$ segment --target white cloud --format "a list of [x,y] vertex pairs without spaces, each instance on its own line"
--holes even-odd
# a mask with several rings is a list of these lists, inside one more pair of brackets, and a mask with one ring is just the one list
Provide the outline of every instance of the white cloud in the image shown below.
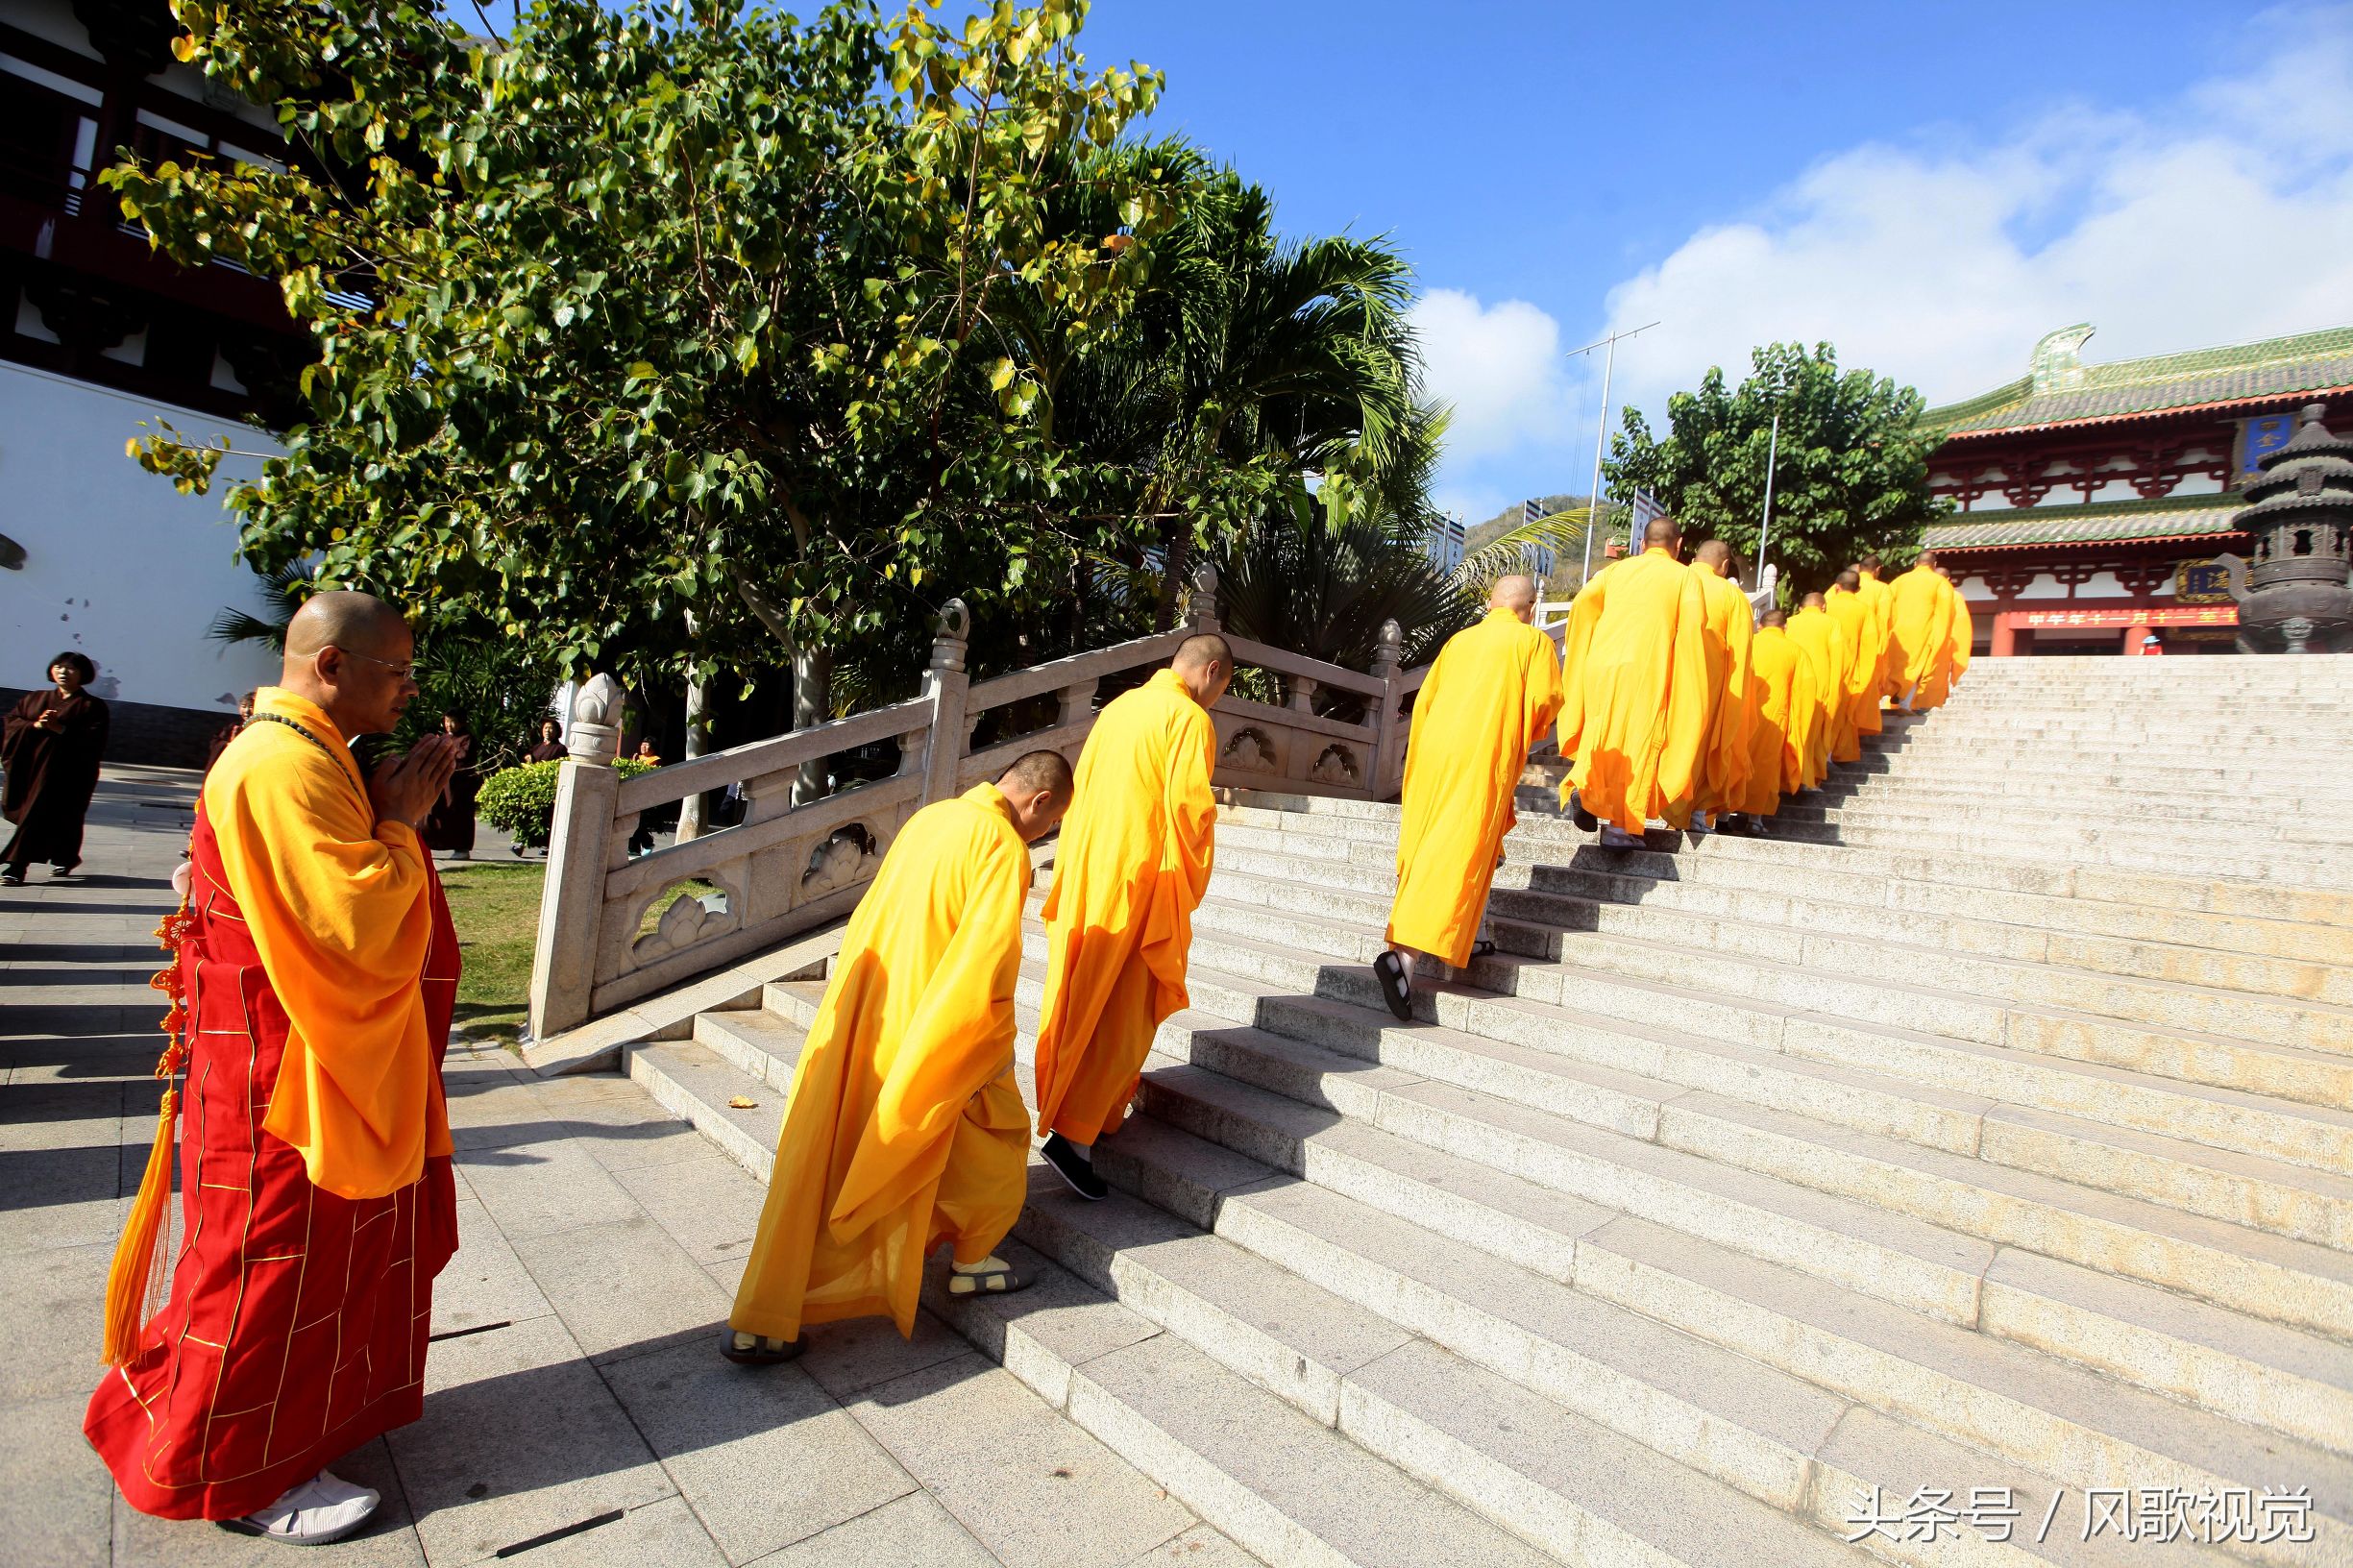
[[1561,356],[1559,326],[1548,312],[1526,301],[1508,300],[1486,306],[1469,293],[1440,287],[1421,296],[1410,311],[1424,358],[1425,389],[1453,407],[1447,446],[1450,467],[1507,453],[1528,441],[1553,438],[1565,427],[1570,396],[1567,367]]
[[2023,375],[2031,344],[2047,331],[2084,320],[2100,330],[2087,355],[2095,360],[2189,349],[2353,322],[2353,6],[2332,5],[2275,12],[2246,36],[2293,42],[2143,113],[2099,112],[2061,106],[1995,142],[1860,146],[1825,159],[1770,199],[1749,220],[1702,229],[1668,257],[1611,290],[1606,313],[1613,329],[1662,322],[1619,358],[1612,400],[1661,412],[1667,391],[1693,384],[1711,363],[1744,375],[1752,346],[1772,340],[1833,341],[1845,366],[1867,366],[1916,385],[1933,402],[1970,396]]

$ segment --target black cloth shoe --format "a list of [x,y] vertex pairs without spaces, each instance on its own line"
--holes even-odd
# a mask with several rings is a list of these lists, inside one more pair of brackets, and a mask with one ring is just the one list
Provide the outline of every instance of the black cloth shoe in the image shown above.
[[1084,1198],[1094,1201],[1104,1200],[1111,1192],[1108,1184],[1093,1171],[1090,1155],[1081,1152],[1059,1133],[1049,1135],[1041,1151],[1046,1161],[1073,1191]]
[[1573,821],[1580,831],[1595,832],[1599,824],[1596,816],[1586,809],[1579,794],[1573,793],[1570,798],[1570,814]]
[[1399,954],[1393,950],[1385,950],[1377,956],[1372,966],[1383,999],[1394,1016],[1402,1022],[1411,1022],[1413,1018],[1411,1003],[1410,978]]

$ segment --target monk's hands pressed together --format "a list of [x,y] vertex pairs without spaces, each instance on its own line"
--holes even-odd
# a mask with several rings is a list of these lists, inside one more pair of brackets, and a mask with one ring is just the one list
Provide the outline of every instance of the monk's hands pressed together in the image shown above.
[[379,821],[397,821],[415,826],[422,822],[446,791],[459,760],[456,747],[449,736],[434,734],[420,739],[405,754],[382,764],[370,778],[368,793]]

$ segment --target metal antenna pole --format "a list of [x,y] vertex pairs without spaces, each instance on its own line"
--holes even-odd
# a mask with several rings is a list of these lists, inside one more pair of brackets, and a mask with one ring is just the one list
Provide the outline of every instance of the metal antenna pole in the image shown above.
[[1771,527],[1775,474],[1777,453],[1778,412],[1777,408],[1774,418],[1769,444],[1768,470],[1766,477],[1762,523],[1755,569],[1759,588],[1763,587],[1763,576]]
[[1621,337],[1629,338],[1661,324],[1655,321],[1624,332],[1616,332],[1576,351],[1574,355],[1583,355],[1598,347],[1605,347],[1605,376],[1597,423],[1597,437],[1587,527],[1585,530],[1582,582],[1590,578],[1593,536],[1601,512],[1601,470],[1606,442],[1609,412],[1608,393],[1614,366],[1614,346]]

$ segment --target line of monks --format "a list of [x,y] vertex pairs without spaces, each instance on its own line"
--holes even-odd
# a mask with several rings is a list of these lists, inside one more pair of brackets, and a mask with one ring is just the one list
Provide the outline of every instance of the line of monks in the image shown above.
[[[203,784],[187,903],[162,933],[174,951],[163,1116],[109,1282],[105,1375],[84,1430],[135,1508],[311,1545],[360,1530],[381,1500],[326,1466],[420,1413],[434,1277],[456,1248],[451,1135],[441,1078],[457,976],[456,938],[418,830],[456,760],[439,736],[387,758],[352,743],[390,729],[415,692],[411,632],[392,607],[360,593],[314,596],[290,623],[282,673]],[[1030,751],[992,781],[911,816],[852,917],[794,1075],[757,1238],[719,1348],[731,1361],[772,1365],[799,1355],[808,1326],[877,1314],[912,1334],[926,1257],[946,1246],[950,1295],[1007,1294],[1032,1282],[995,1251],[1022,1211],[1033,1128],[1045,1162],[1085,1199],[1108,1194],[1093,1154],[1124,1122],[1160,1023],[1184,1006],[1192,915],[1207,891],[1213,856],[1213,707],[1232,678],[1232,650],[1214,634],[1185,638],[1169,666],[1104,706],[1073,769],[1056,750]],[[1390,1007],[1408,1018],[1417,957],[1458,968],[1474,958],[1527,756],[1557,722],[1571,810],[1628,843],[1653,818],[1684,827],[1717,813],[1756,820],[1859,750],[1886,698],[1915,708],[1939,702],[1968,655],[1967,613],[1929,557],[1889,585],[1869,558],[1790,619],[1769,610],[1756,626],[1716,543],[1683,565],[1673,523],[1658,522],[1640,554],[1599,573],[1574,604],[1561,651],[1533,625],[1534,586],[1523,576],[1498,583],[1484,620],[1449,640],[1417,696],[1404,775],[1397,893],[1377,973]],[[1034,843],[1062,827],[1042,913],[1046,957],[1030,1107],[1015,1079],[1016,1005]],[[176,1138],[183,1237],[165,1247]]]

